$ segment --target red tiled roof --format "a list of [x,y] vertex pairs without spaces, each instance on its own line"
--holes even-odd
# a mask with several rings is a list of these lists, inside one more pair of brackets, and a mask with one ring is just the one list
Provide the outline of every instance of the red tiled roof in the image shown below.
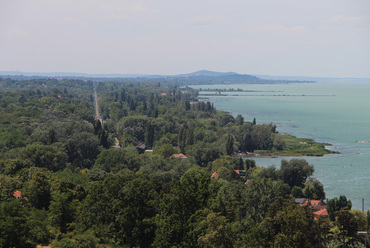
[[303,205],[305,206],[309,205],[308,204],[309,201],[310,203],[309,207],[314,209],[317,210],[322,210],[320,209],[326,208],[326,206],[322,199],[320,200],[306,200]]
[[326,208],[319,210],[314,212],[314,215],[323,216],[328,216],[328,213]]
[[243,184],[246,184],[252,181],[252,179],[250,179],[248,180]]
[[181,158],[183,159],[188,158],[187,156],[181,153],[179,154],[174,154],[170,157]]
[[323,205],[322,200],[306,200],[304,204],[302,205],[307,205],[308,203],[309,201],[310,203],[310,205],[313,206],[318,206]]
[[240,170],[233,170],[238,174],[240,174]]
[[14,197],[18,199],[19,198],[21,197],[21,192],[22,191],[18,190],[14,192],[13,195]]
[[212,175],[211,178],[213,178],[217,179],[219,176],[216,170]]

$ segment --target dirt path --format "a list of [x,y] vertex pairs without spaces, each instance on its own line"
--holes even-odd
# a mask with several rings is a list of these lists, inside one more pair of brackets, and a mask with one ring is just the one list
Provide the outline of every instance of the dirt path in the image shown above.
[[100,120],[100,121],[103,126],[103,121],[100,115],[99,110],[99,106],[97,92],[95,87],[94,90],[94,103],[96,112],[96,116],[95,118],[96,120]]
[[[99,108],[98,97],[96,89],[96,86],[94,89],[94,104],[96,112],[96,115],[95,120],[100,120],[100,121],[103,127],[103,120],[99,112]],[[120,147],[119,141],[116,136],[115,139],[115,145],[113,145],[113,147],[119,149],[117,148],[121,148]]]

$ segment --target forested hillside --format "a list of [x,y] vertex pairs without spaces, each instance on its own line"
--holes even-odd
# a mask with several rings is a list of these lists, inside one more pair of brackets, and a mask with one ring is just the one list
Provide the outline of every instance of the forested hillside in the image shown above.
[[[54,247],[342,247],[346,245],[364,246],[365,241],[358,237],[357,230],[368,231],[370,217],[359,211],[351,210],[351,202],[342,196],[327,201],[328,217],[316,216],[309,202],[300,205],[295,202],[294,198],[305,198],[311,201],[325,199],[324,185],[312,177],[315,168],[302,159],[283,160],[280,168],[271,167],[267,168],[260,167],[251,159],[236,156],[250,154],[258,150],[281,151],[288,149],[285,138],[276,131],[276,126],[272,124],[258,124],[258,120],[246,120],[240,115],[234,117],[228,113],[216,111],[212,103],[198,100],[198,91],[156,82],[99,82],[65,79],[36,79],[24,80],[0,79],[0,247],[35,247],[39,244],[50,245]],[[95,119],[94,100],[94,88],[98,93],[99,111],[104,123]]]

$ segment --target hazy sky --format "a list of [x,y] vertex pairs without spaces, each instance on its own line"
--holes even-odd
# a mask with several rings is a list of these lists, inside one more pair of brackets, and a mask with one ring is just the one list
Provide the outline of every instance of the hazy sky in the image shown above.
[[345,77],[370,77],[370,0],[185,0],[7,0],[0,0],[0,71],[49,72],[116,73],[127,74],[181,74],[203,69],[225,72],[230,71],[246,74]]

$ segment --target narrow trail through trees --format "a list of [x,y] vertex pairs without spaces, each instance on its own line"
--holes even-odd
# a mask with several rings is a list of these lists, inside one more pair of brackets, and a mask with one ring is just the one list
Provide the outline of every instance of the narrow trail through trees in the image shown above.
[[96,116],[95,118],[96,120],[100,120],[100,121],[103,126],[103,121],[100,115],[99,110],[98,96],[97,95],[96,87],[94,87],[94,103],[96,112]]
[[[96,87],[94,87],[94,104],[96,113],[95,120],[99,120],[100,121],[102,126],[103,126],[103,120],[99,112],[99,108],[98,97]],[[119,141],[116,136],[115,139],[115,145],[114,143],[113,147],[119,149],[117,148],[121,148],[120,147]]]

